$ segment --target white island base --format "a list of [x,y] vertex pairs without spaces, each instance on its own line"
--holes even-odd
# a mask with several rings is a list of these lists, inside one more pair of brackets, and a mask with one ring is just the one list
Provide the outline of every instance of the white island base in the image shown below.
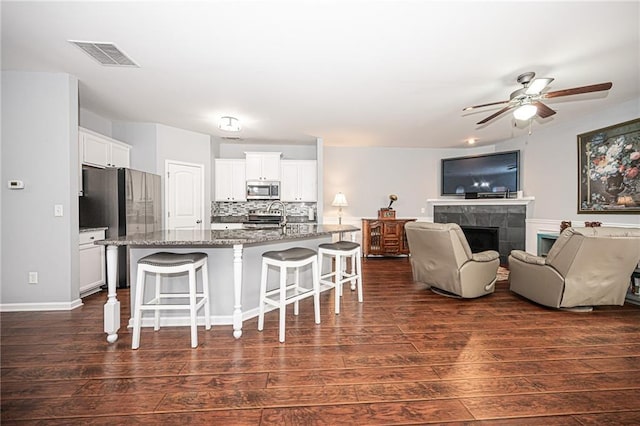
[[[107,335],[107,341],[113,344],[117,339],[120,326],[120,302],[117,298],[115,277],[117,276],[117,246],[126,244],[129,249],[130,281],[131,285],[130,296],[136,293],[137,261],[144,256],[162,251],[179,253],[194,252],[202,252],[208,254],[211,320],[213,325],[233,325],[233,334],[236,339],[242,336],[242,322],[246,319],[258,316],[259,302],[259,291],[262,254],[267,251],[276,250],[283,250],[293,247],[303,247],[317,250],[319,244],[331,242],[334,234],[357,231],[356,227],[345,225],[318,226],[311,233],[297,234],[262,242],[250,242],[246,244],[230,244],[231,238],[221,239],[211,238],[209,243],[196,238],[192,244],[188,239],[177,240],[174,235],[172,239],[160,240],[149,238],[122,237],[117,240],[106,240],[100,243],[107,246],[107,268],[108,298],[104,308],[104,330]],[[170,312],[161,319],[161,326],[189,326],[188,313]],[[178,292],[179,286],[187,286],[187,277],[172,277],[163,281],[169,290]],[[311,268],[301,270],[300,280],[310,280]],[[143,318],[142,327],[153,326],[153,317]],[[153,285],[155,281],[153,275],[148,274],[144,285]],[[270,274],[269,281],[273,286],[277,285],[277,274]],[[130,297],[131,312],[133,312],[133,297]],[[198,324],[204,324],[204,318],[200,317]],[[128,322],[128,327],[133,326],[131,317]],[[208,231],[229,233],[235,231]],[[201,286],[201,277],[197,282]],[[328,264],[323,267],[329,268]]]

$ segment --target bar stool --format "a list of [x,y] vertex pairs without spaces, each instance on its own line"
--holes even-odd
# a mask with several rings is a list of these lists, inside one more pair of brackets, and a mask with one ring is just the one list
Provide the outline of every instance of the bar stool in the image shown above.
[[[196,314],[198,310],[204,306],[206,331],[211,329],[208,274],[207,262],[208,258],[205,253],[177,253],[159,252],[144,257],[138,260],[137,276],[133,320],[133,326],[132,349],[138,349],[140,342],[140,330],[143,311],[154,311],[154,331],[160,330],[160,310],[190,310],[191,347],[195,349],[198,345]],[[163,275],[188,272],[189,293],[161,293],[161,279]],[[144,297],[145,277],[147,272],[155,274],[155,297],[145,304]],[[202,273],[202,284],[203,288],[201,293],[197,293],[196,272],[200,268]],[[188,303],[171,303],[172,299],[188,299]]]
[[[361,256],[361,249],[360,244],[354,242],[344,241],[338,241],[334,243],[325,243],[319,245],[318,254],[321,273],[325,255],[335,257],[335,267],[331,272],[320,275],[320,284],[326,289],[331,288],[335,288],[335,313],[340,314],[340,302],[343,292],[343,284],[347,282],[351,282],[351,289],[355,290],[357,286],[358,302],[363,303]],[[347,258],[351,259],[351,272],[347,272],[346,267]]]
[[[314,302],[315,323],[320,325],[319,287],[317,253],[312,249],[297,247],[285,250],[264,252],[262,256],[262,265],[260,289],[260,301],[258,325],[258,330],[263,331],[264,322],[265,306],[270,305],[279,308],[279,342],[285,342],[285,327],[286,305],[294,303],[294,315],[298,315],[299,309],[299,301],[305,298],[313,296]],[[279,286],[274,289],[267,291],[267,282],[269,266],[279,267]],[[299,280],[300,268],[311,264],[312,284],[311,288],[301,286]],[[287,268],[295,268],[294,275],[294,283],[287,284]]]

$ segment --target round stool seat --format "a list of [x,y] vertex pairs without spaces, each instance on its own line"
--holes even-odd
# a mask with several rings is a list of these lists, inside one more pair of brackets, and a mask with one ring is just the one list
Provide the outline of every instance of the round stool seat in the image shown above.
[[307,259],[314,256],[317,254],[314,250],[306,248],[298,247],[292,248],[280,251],[271,251],[263,253],[263,257],[274,260],[279,261],[298,261]]
[[360,244],[354,242],[346,241],[340,241],[333,243],[324,243],[319,245],[319,248],[333,250],[350,251],[360,247]]
[[207,258],[207,255],[203,253],[179,253],[159,252],[144,257],[138,260],[138,263],[147,265],[165,267],[178,266],[196,263]]

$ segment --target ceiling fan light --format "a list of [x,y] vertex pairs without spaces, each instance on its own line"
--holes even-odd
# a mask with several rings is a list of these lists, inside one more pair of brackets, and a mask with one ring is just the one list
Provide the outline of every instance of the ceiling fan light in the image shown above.
[[518,120],[528,120],[532,118],[537,112],[537,106],[530,104],[524,104],[519,107],[513,112],[513,116]]
[[542,90],[554,80],[553,78],[539,78],[532,81],[526,89],[524,94],[531,95],[535,95],[540,94]]
[[218,124],[219,129],[226,131],[235,132],[237,132],[241,130],[240,124],[238,119],[234,117],[229,116],[225,116],[220,118],[219,125]]

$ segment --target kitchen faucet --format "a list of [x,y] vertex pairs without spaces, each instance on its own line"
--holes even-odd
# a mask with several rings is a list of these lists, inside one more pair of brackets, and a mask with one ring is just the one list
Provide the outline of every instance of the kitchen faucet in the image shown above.
[[287,223],[286,212],[286,206],[283,202],[279,201],[274,201],[269,204],[267,208],[267,212],[270,212],[274,204],[278,204],[282,207],[281,212],[281,218],[280,225],[281,227],[285,227]]

